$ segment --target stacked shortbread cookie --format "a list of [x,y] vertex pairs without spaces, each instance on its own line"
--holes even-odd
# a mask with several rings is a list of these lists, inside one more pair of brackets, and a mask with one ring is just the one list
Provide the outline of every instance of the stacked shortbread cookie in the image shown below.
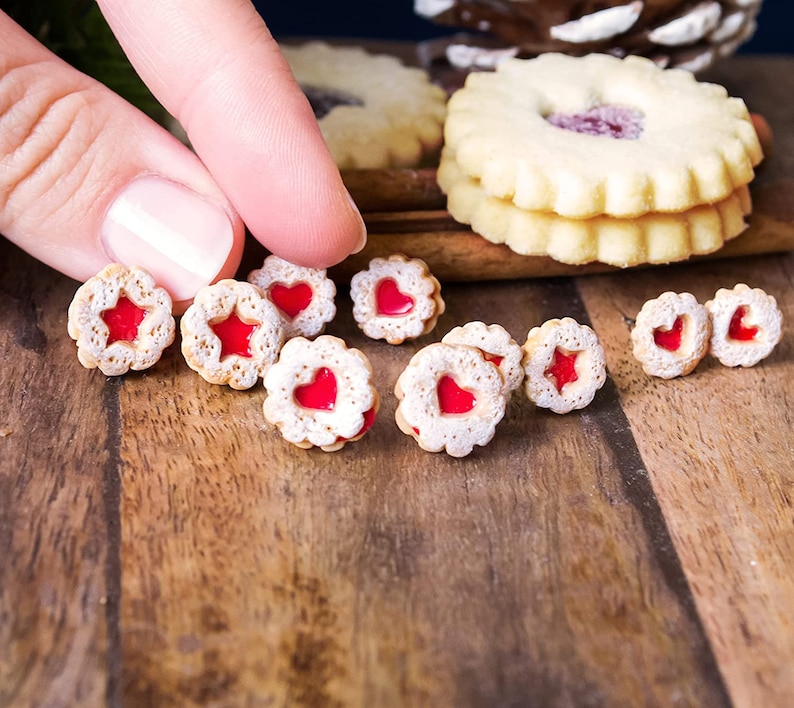
[[438,180],[447,197],[449,214],[492,242],[503,243],[519,254],[544,255],[572,264],[596,261],[623,267],[647,263],[665,263],[715,251],[744,230],[752,206],[748,186],[762,157],[760,142],[743,100],[729,96],[722,86],[697,81],[687,70],[663,70],[646,58],[594,54],[581,58],[547,53],[531,60],[507,59],[493,72],[474,72],[449,100]]

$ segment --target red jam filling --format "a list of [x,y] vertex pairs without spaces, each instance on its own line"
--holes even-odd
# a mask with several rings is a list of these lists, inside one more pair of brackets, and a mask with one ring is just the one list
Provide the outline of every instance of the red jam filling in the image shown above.
[[[352,437],[357,439],[365,434],[374,424],[376,415],[374,407],[363,413],[364,419],[361,429]],[[349,440],[353,438],[338,437],[337,441]]]
[[109,331],[106,345],[119,341],[135,342],[138,337],[140,325],[147,314],[147,310],[139,307],[125,296],[120,296],[115,306],[101,312],[101,316]]
[[553,361],[550,367],[545,370],[545,375],[553,380],[558,392],[561,393],[564,387],[568,384],[577,381],[579,377],[575,367],[576,360],[578,356],[576,352],[568,353],[557,347],[554,354]]
[[269,298],[275,306],[291,319],[293,319],[310,305],[313,297],[313,291],[311,286],[304,282],[300,282],[290,287],[280,283],[273,284],[269,290]]
[[490,362],[494,364],[495,366],[499,367],[504,359],[504,357],[499,355],[486,352],[483,351],[483,356],[485,360]]
[[330,411],[334,410],[337,393],[337,382],[334,374],[328,367],[321,367],[317,371],[312,382],[308,384],[296,387],[294,391],[294,398],[301,407],[308,409]]
[[672,327],[669,329],[658,328],[653,331],[653,336],[655,344],[659,347],[669,351],[676,351],[681,347],[683,328],[683,318],[679,316],[674,322]]
[[413,310],[415,302],[411,296],[407,295],[400,291],[395,280],[388,278],[380,280],[376,287],[376,305],[378,315],[385,316],[402,316],[408,314]]
[[437,394],[441,413],[445,415],[459,415],[468,413],[473,410],[477,403],[476,398],[470,391],[460,388],[451,376],[445,375],[439,381],[437,387]]
[[581,113],[572,114],[558,113],[553,113],[546,116],[546,120],[557,127],[574,132],[596,136],[603,136],[615,139],[638,139],[643,132],[643,114],[639,111],[628,107],[612,105],[599,105]]
[[250,346],[250,339],[258,327],[258,324],[249,324],[243,321],[234,312],[225,319],[210,324],[214,333],[219,339],[221,343],[221,358],[233,355],[251,359],[252,354]]
[[739,306],[733,314],[729,325],[728,334],[729,338],[739,341],[749,341],[754,339],[758,333],[759,328],[755,326],[748,327],[744,325],[743,320],[747,313],[747,308],[744,306]]

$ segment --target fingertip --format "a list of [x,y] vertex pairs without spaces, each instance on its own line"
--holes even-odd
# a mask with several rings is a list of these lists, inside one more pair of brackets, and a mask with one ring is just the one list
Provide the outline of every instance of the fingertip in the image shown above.
[[272,218],[254,218],[248,224],[251,234],[270,251],[276,255],[298,265],[315,268],[327,268],[337,264],[353,253],[359,252],[367,243],[367,230],[361,214],[347,192],[343,187],[329,198],[321,199],[304,198],[291,209],[274,209],[271,213]]

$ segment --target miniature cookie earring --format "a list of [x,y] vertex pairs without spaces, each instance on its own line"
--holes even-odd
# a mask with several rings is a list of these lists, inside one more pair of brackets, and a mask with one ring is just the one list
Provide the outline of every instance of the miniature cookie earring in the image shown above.
[[262,407],[266,420],[277,427],[283,437],[296,446],[307,449],[316,446],[329,452],[341,449],[346,443],[359,440],[373,425],[380,403],[378,394],[371,382],[372,369],[368,359],[361,351],[347,347],[343,340],[329,335],[322,335],[313,341],[299,336],[286,342],[277,363],[272,366],[263,380],[268,395]]
[[504,416],[507,398],[504,392],[504,380],[498,367],[487,361],[478,348],[460,344],[434,343],[423,348],[415,354],[397,380],[394,391],[399,402],[395,414],[395,421],[402,432],[414,438],[422,449],[432,452],[444,451],[452,457],[463,457],[471,453],[475,445],[484,446],[493,438],[496,426]]
[[478,321],[473,321],[453,329],[444,336],[441,341],[450,344],[464,344],[475,347],[480,350],[484,358],[499,368],[504,380],[504,392],[507,396],[520,386],[524,378],[524,371],[522,367],[522,349],[502,326],[497,324],[487,325]]
[[549,409],[558,414],[562,414],[585,407],[591,403],[598,389],[602,387],[606,379],[605,353],[594,331],[588,326],[580,324],[570,317],[546,321],[539,327],[532,328],[523,347],[524,352],[523,363],[525,374],[524,386],[527,397],[539,407]]
[[77,344],[79,361],[85,368],[98,368],[107,376],[123,375],[130,370],[144,370],[154,365],[175,337],[175,322],[172,312],[172,301],[166,289],[157,286],[152,275],[144,269],[136,266],[127,267],[114,262],[79,287],[68,309],[68,334]]
[[711,324],[708,311],[689,293],[665,292],[657,298],[645,302],[638,314],[631,335],[633,346],[633,355],[641,364],[646,374],[666,379],[687,375],[694,370],[708,350],[711,333]]
[[770,354],[782,337],[782,314],[777,305],[775,298],[759,288],[751,288],[742,282],[729,289],[719,289],[712,300],[704,304],[711,318],[712,328],[710,351],[723,365],[731,367],[739,366],[748,367],[753,366]]
[[286,339],[298,336],[310,338],[322,333],[326,324],[332,320],[337,312],[334,300],[336,293],[336,285],[328,278],[326,269],[315,269],[296,265],[274,255],[265,258],[263,266],[249,273],[247,280],[260,288],[277,309],[282,319]]
[[367,269],[355,274],[351,280],[350,293],[353,303],[353,316],[364,334],[373,339],[384,339],[390,344],[399,344],[408,339],[413,339],[428,333],[434,328],[440,315],[445,311],[445,304],[441,295],[439,282],[430,272],[426,263],[420,259],[410,259],[401,254],[395,254],[386,259],[378,258],[371,260]]
[[281,320],[275,308],[264,296],[261,290],[252,284],[229,279],[225,279],[199,290],[192,304],[183,315],[180,324],[182,339],[181,350],[188,365],[209,383],[227,385],[238,390],[250,389],[276,360],[284,338]]

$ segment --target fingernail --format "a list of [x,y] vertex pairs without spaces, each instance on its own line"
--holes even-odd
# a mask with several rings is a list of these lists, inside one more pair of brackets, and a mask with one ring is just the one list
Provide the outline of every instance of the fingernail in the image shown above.
[[363,218],[360,213],[358,207],[350,194],[348,193],[348,198],[352,208],[358,216],[360,224],[360,234],[356,245],[351,252],[351,254],[355,254],[361,252],[367,244],[367,228]]
[[174,302],[192,299],[200,288],[210,283],[217,276],[230,254],[233,244],[233,225],[227,214],[219,207],[209,202],[191,189],[156,175],[143,175],[132,180],[110,205],[101,227],[100,237],[107,254],[112,260],[128,265],[138,265],[150,271],[158,284],[168,290]]

